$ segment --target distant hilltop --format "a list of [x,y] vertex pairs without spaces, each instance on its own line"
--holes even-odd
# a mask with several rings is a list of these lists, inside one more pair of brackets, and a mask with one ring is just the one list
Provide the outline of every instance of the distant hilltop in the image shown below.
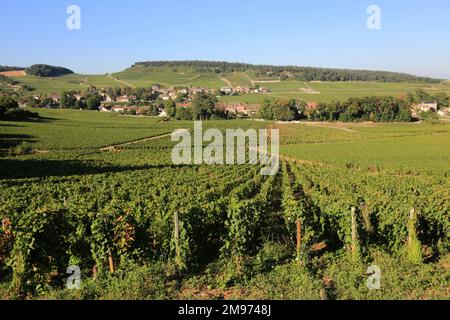
[[168,71],[179,72],[187,69],[191,71],[202,72],[202,73],[209,72],[217,74],[235,72],[251,72],[256,78],[269,79],[311,81],[364,81],[387,82],[420,82],[439,83],[442,79],[435,79],[427,77],[423,77],[402,73],[383,71],[357,70],[328,68],[305,67],[297,66],[251,65],[253,64],[223,62],[209,61],[149,61],[145,62],[138,62],[126,71],[156,71],[159,69],[165,69]]
[[26,68],[22,67],[8,66],[0,66],[0,73],[7,75],[16,76],[20,75],[13,72],[23,72],[30,76],[43,77],[57,77],[75,73],[72,70],[62,67],[43,64],[36,64]]
[[31,76],[44,77],[57,77],[69,74],[75,73],[71,70],[66,68],[61,67],[42,64],[37,64],[31,66],[25,70],[26,74]]

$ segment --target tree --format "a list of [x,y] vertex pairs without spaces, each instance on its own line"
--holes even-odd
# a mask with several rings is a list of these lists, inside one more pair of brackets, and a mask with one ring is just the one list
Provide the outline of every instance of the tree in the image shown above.
[[89,110],[98,110],[101,105],[101,97],[97,94],[90,94],[92,95],[88,95],[86,99],[86,108]]
[[193,120],[193,114],[191,109],[189,108],[178,107],[176,111],[176,113],[175,118],[178,120]]
[[259,110],[259,117],[266,120],[274,120],[274,112],[272,102],[270,99],[266,98],[261,106]]
[[421,89],[417,89],[416,91],[416,95],[420,103],[421,102],[430,102],[428,101],[432,98],[430,96],[425,90]]
[[5,96],[0,96],[0,112],[5,111],[8,109],[19,108],[19,106],[17,100],[8,95],[3,95]]
[[433,98],[437,103],[438,109],[445,108],[447,108],[449,105],[449,98],[447,94],[443,93],[437,93]]
[[72,109],[76,107],[75,105],[77,100],[75,97],[73,92],[63,92],[61,95],[60,103],[60,107],[64,109]]
[[204,93],[201,93],[194,95],[192,103],[192,111],[194,119],[199,120],[203,120],[210,119],[213,114],[214,114],[215,110],[215,106],[217,102],[217,98],[213,95]]
[[275,107],[274,112],[274,116],[275,120],[284,121],[293,121],[298,119],[299,117],[298,111],[295,100],[279,100],[275,102],[274,107]]
[[77,109],[84,109],[88,108],[86,106],[86,104],[83,98],[79,99],[81,100],[76,100],[74,108],[75,107]]
[[168,100],[164,102],[164,109],[168,117],[172,118],[175,117],[176,113],[176,106],[175,102],[171,100]]
[[158,106],[154,105],[156,104],[151,104],[145,112],[144,114],[147,116],[158,116],[160,113]]
[[32,118],[39,118],[39,114],[20,109],[17,100],[9,95],[0,95],[0,120],[8,120],[10,121],[27,119]]

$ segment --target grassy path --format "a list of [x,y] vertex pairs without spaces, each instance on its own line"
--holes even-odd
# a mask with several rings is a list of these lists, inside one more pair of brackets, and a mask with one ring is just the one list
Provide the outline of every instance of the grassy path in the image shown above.
[[219,75],[219,79],[224,82],[229,86],[227,87],[233,88],[233,86],[231,82],[227,79],[225,78],[221,75]]
[[119,80],[118,78],[114,77],[110,74],[108,74],[107,77],[115,81],[125,85],[132,88],[136,88],[136,86],[130,83],[123,80]]

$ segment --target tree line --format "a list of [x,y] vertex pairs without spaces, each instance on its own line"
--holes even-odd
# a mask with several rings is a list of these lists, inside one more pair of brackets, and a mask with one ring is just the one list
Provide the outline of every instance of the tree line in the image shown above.
[[26,69],[22,67],[9,66],[6,66],[0,65],[0,72],[13,71],[22,71]]
[[444,93],[440,93],[435,95],[431,95],[419,88],[415,93],[408,93],[405,97],[397,98],[388,96],[384,97],[373,97],[351,98],[345,101],[335,101],[328,103],[320,103],[309,105],[305,101],[287,100],[272,100],[266,99],[261,106],[259,113],[260,117],[267,120],[288,121],[302,120],[319,121],[337,121],[348,122],[359,121],[390,122],[394,121],[403,122],[409,122],[413,120],[411,109],[412,105],[425,102],[437,102],[439,108],[449,107],[449,97]]
[[295,66],[284,66],[256,65],[241,63],[218,62],[200,61],[148,61],[146,62],[137,62],[131,68],[139,67],[150,68],[189,68],[200,73],[215,73],[219,74],[233,72],[251,72],[258,77],[280,78],[283,80],[293,79],[303,81],[366,81],[389,82],[423,82],[436,83],[442,81],[426,77],[422,77],[401,73],[382,71],[356,70],[345,69],[323,68]]

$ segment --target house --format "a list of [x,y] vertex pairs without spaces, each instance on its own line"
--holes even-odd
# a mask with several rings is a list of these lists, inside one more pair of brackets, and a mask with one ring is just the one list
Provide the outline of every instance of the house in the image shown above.
[[185,88],[183,89],[178,90],[178,93],[185,95],[187,95],[189,92],[189,90]]
[[190,104],[188,103],[176,103],[176,107],[179,108],[190,108]]
[[128,103],[129,101],[129,97],[126,95],[122,95],[124,96],[120,96],[116,98],[116,102],[121,103]]
[[172,98],[168,95],[161,95],[160,97],[163,101],[167,101],[171,99]]
[[315,102],[308,102],[307,105],[307,109],[317,111],[319,104]]
[[248,87],[244,86],[238,86],[235,88],[235,92],[243,94],[250,93],[251,91],[252,90]]
[[112,110],[112,108],[107,106],[101,106],[99,110],[101,112],[111,112]]
[[58,103],[60,101],[61,97],[61,95],[59,94],[52,93],[54,94],[49,95],[49,99],[50,98],[56,103]]
[[208,92],[208,91],[202,88],[195,88],[192,90],[193,94],[197,94],[201,93]]
[[243,114],[249,116],[257,114],[260,108],[260,104],[250,104],[234,102],[235,103],[232,102],[228,103],[218,103],[217,108],[223,109],[223,110],[237,114]]
[[136,100],[137,97],[136,96],[132,96],[122,95],[124,96],[120,96],[116,98],[116,102],[121,103],[128,103],[132,100]]
[[221,92],[223,92],[225,94],[231,94],[233,93],[233,89],[230,87],[223,87],[221,88]]
[[427,112],[429,111],[436,112],[438,108],[437,102],[432,102],[434,103],[421,103],[415,106],[415,109],[420,111]]
[[116,106],[117,107],[112,107],[111,111],[112,110],[114,112],[121,113],[119,112],[124,112],[125,110],[125,108],[124,107],[120,107]]

